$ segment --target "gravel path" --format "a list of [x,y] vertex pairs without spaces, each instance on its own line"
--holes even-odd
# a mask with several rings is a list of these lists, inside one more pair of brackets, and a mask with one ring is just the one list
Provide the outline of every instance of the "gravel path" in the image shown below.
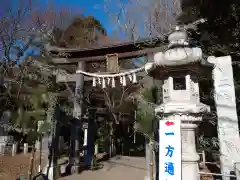
[[122,156],[118,158],[113,158],[107,162],[104,162],[103,165],[104,165],[102,169],[94,171],[85,171],[80,174],[70,176],[61,178],[60,180],[144,180],[144,178],[146,174],[145,159],[142,157],[130,157]]
[[[31,154],[30,153],[26,155],[22,154],[18,154],[14,156],[0,156],[0,180],[16,180],[17,177],[23,176],[27,177],[29,168]],[[34,162],[33,174],[37,173],[37,169],[39,162],[40,161],[36,159]]]

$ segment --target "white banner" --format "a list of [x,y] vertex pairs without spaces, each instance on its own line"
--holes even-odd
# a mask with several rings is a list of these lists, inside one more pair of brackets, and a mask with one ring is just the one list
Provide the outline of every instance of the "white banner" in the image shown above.
[[168,119],[170,120],[160,120],[159,125],[159,180],[181,180],[182,178],[181,171],[182,173],[181,160],[181,155],[182,157],[181,150],[181,121],[179,120],[175,121],[172,119]]

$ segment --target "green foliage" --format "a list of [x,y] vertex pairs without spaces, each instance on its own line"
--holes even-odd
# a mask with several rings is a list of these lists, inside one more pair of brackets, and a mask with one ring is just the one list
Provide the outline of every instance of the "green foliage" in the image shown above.
[[136,122],[140,124],[140,131],[149,135],[153,132],[153,122],[155,118],[154,109],[153,107],[146,102],[140,102],[137,107],[137,115]]
[[155,108],[157,100],[157,87],[154,86],[150,88],[141,89],[139,93],[140,94],[137,99],[138,101],[137,109],[137,113],[136,122],[140,125],[139,130],[142,132],[151,136],[153,132],[154,131],[153,126],[155,119]]
[[148,102],[153,103],[157,103],[158,98],[157,95],[158,88],[154,86],[153,87],[144,89],[144,91],[142,92],[144,99]]
[[40,122],[38,126],[38,133],[40,134],[44,134],[48,133],[51,127],[51,123],[45,120],[46,121],[37,121]]
[[[201,24],[194,30],[189,31],[190,38],[192,46],[200,46],[206,56],[214,55],[215,56],[221,56],[230,55],[232,56],[232,60],[236,62],[239,61],[239,50],[240,46],[239,42],[240,38],[240,4],[238,0],[223,1],[215,0],[208,0],[204,1],[200,0],[183,0],[181,5],[183,11],[179,19],[179,23],[190,23],[201,18],[205,18],[208,21],[202,24]],[[200,148],[206,150],[218,149],[219,144],[217,140],[217,117],[210,120],[208,119],[202,122],[199,129],[198,142]],[[205,80],[200,84],[201,102],[210,105],[212,110],[215,110],[215,105],[213,93],[214,91],[213,86],[209,84],[209,80]],[[236,98],[236,102],[237,108],[239,105],[239,91],[240,83],[239,79],[240,75],[238,66],[233,66],[235,86]],[[209,124],[209,121],[214,121],[216,124]],[[238,110],[238,117],[239,115],[239,107]]]
[[[0,44],[3,48],[3,52],[0,70],[1,74],[1,86],[7,84],[6,88],[1,87],[1,93],[0,100],[5,104],[0,107],[1,113],[7,110],[11,112],[11,122],[13,126],[18,128],[16,137],[26,133],[29,141],[35,140],[38,134],[47,133],[54,130],[56,110],[57,104],[62,109],[66,110],[69,115],[73,105],[70,105],[67,97],[61,97],[61,103],[58,96],[61,96],[63,91],[66,91],[66,86],[56,83],[55,75],[54,73],[57,68],[51,60],[45,48],[45,44],[50,42],[54,45],[60,45],[59,42],[64,42],[71,46],[76,46],[81,45],[83,48],[88,42],[93,43],[99,39],[98,35],[106,36],[106,32],[100,22],[92,16],[73,18],[73,22],[67,29],[63,30],[63,27],[57,27],[55,23],[60,19],[54,19],[50,20],[45,17],[40,17],[42,13],[30,14],[33,10],[30,6],[23,9],[16,7],[17,13],[11,13],[11,18],[7,12],[0,19],[3,31],[0,34]],[[24,52],[30,49],[39,49],[42,54],[35,56],[27,56]],[[50,14],[57,18],[54,13],[51,8]],[[7,18],[11,24],[5,23]],[[23,28],[27,30],[22,33]],[[21,43],[16,43],[16,41],[21,41]],[[36,129],[39,124],[38,131]],[[29,19],[30,16],[34,19]],[[75,38],[71,39],[72,35]],[[10,54],[12,58],[10,60]]]
[[190,34],[194,41],[199,41],[194,45],[201,45],[205,53],[218,56],[223,55],[229,55],[229,53],[234,54],[232,55],[237,55],[239,51],[239,41],[240,35],[239,31],[240,5],[238,0],[225,1],[213,0],[201,1],[203,0],[182,0],[182,13],[178,20],[182,23],[187,23],[192,22],[201,18],[206,18],[207,22],[198,26],[197,33],[193,32]]

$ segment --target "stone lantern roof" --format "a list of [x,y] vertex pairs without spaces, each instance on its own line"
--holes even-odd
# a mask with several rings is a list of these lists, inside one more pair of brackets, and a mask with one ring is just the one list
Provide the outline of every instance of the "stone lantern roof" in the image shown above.
[[154,54],[154,63],[153,63],[151,68],[148,69],[148,74],[153,77],[157,79],[160,79],[167,74],[174,72],[181,72],[185,71],[187,73],[193,74],[197,74],[198,76],[207,75],[211,75],[211,73],[205,73],[207,72],[211,72],[213,65],[203,58],[203,54],[201,48],[197,47],[190,47],[188,40],[187,32],[183,30],[181,30],[177,26],[176,29],[173,33],[169,35],[168,40],[169,41],[168,50],[164,52],[158,52]]

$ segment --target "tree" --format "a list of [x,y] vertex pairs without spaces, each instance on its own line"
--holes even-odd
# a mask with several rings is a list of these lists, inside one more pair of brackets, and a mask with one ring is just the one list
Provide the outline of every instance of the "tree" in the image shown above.
[[[199,0],[195,1],[189,0],[184,0],[181,4],[182,12],[178,19],[179,23],[186,23],[194,21],[201,18],[205,18],[207,20],[204,24],[199,24],[196,28],[190,31],[189,32],[190,39],[193,46],[200,46],[204,53],[205,57],[211,55],[218,56],[231,55],[234,62],[238,62],[239,52],[239,27],[240,23],[239,18],[240,6],[239,2],[235,0],[227,1],[203,1]],[[238,92],[239,83],[238,66],[233,65],[236,94],[238,98],[239,90]],[[212,90],[209,90],[209,80],[201,81],[202,91],[214,92],[212,84],[211,86]],[[208,93],[208,100],[207,104],[214,106],[213,101],[214,97],[213,98],[214,93]],[[239,107],[239,100],[240,99],[236,98],[236,103]]]
[[[57,11],[53,5],[54,4],[49,3],[47,8],[42,11],[38,10],[35,5],[36,5],[37,1],[21,0],[20,5],[14,1],[8,1],[0,19],[1,28],[0,33],[0,41],[2,57],[1,60],[1,75],[5,81],[1,81],[6,87],[2,96],[7,104],[11,97],[12,107],[8,106],[11,110],[15,111],[18,106],[20,106],[21,102],[31,101],[41,97],[32,97],[35,96],[39,96],[39,94],[46,94],[58,86],[54,81],[55,74],[48,71],[57,68],[45,68],[51,63],[51,59],[47,56],[47,52],[45,50],[45,44],[50,42],[55,44],[60,38],[59,33],[68,27],[70,23],[70,18],[73,18],[72,14],[66,9],[64,9]],[[16,9],[11,8],[14,5]],[[6,97],[10,97],[8,99],[6,102]],[[29,104],[33,104],[32,102],[28,102]],[[39,92],[34,93],[35,90]],[[17,122],[21,124],[24,122]],[[20,118],[19,121],[24,118]],[[32,109],[36,109],[36,107]]]
[[[143,133],[146,139],[146,145],[145,143],[146,152],[147,166],[150,174],[148,174],[150,179],[154,179],[153,161],[153,153],[155,152],[155,148],[159,146],[156,144],[155,137],[156,132],[157,132],[155,112],[155,108],[160,97],[158,97],[157,87],[153,86],[152,86],[148,88],[144,88],[140,89],[140,91],[136,93],[135,97],[137,100],[137,115],[136,120],[135,129],[140,132]],[[156,164],[158,163],[157,161]]]
[[[216,56],[232,55],[235,86],[237,112],[239,117],[239,76],[239,68],[238,64],[239,52],[239,18],[240,6],[239,1],[234,0],[228,1],[215,1],[217,0],[209,1],[203,1],[199,0],[195,1],[189,0],[183,0],[181,5],[182,13],[178,19],[181,24],[196,20],[200,18],[204,18],[208,21],[202,24],[200,24],[194,29],[189,32],[188,30],[192,46],[197,46],[202,48],[204,54],[204,58],[211,55]],[[213,89],[213,79],[208,79],[206,80],[201,80],[200,85],[201,101],[211,106],[211,118],[204,118],[198,129],[198,137],[197,141],[200,148],[207,152],[207,159],[218,161],[214,155],[214,151],[218,151],[222,142],[218,143],[223,139],[219,139],[218,136],[221,132],[219,132],[219,125],[216,113],[216,110],[214,100],[214,96],[218,96],[217,91]],[[226,142],[226,140],[223,140],[229,145],[229,149],[232,146],[230,142]],[[220,153],[222,157],[225,154]],[[224,125],[228,127],[232,125]],[[232,128],[236,128],[234,124]]]
[[[179,22],[184,23],[192,22],[200,18],[206,18],[207,22],[203,24],[199,25],[199,26],[196,32],[191,32],[192,38],[199,42],[197,44],[202,46],[205,53],[209,55],[214,55],[218,56],[225,55],[233,55],[238,56],[239,52],[239,19],[240,5],[237,0],[225,1],[202,1],[198,0],[196,1],[188,0],[184,0],[181,5],[183,13],[179,17]],[[226,37],[226,31],[228,35]]]
[[82,16],[77,16],[73,18],[72,22],[66,29],[59,33],[61,34],[58,41],[57,46],[74,47],[74,48],[78,47],[79,48],[84,47],[84,48],[98,44],[100,39],[104,36],[106,36],[106,32],[104,28],[100,22],[95,18],[92,16],[86,16],[88,17]]
[[[55,11],[55,7],[41,11],[36,10],[33,6],[32,1],[26,1],[22,0],[20,5],[16,6],[16,11],[12,9],[13,1],[10,4],[8,9],[2,14],[0,21],[1,26],[0,35],[0,42],[2,49],[1,67],[2,89],[1,100],[8,104],[5,106],[1,106],[1,112],[7,110],[11,112],[11,120],[13,129],[19,133],[28,134],[28,137],[32,137],[37,131],[36,127],[39,121],[43,121],[46,123],[39,128],[39,133],[49,132],[50,127],[53,133],[56,120],[55,116],[59,107],[64,109],[67,103],[58,100],[61,98],[65,98],[67,102],[70,98],[62,97],[62,91],[71,90],[66,83],[65,85],[57,84],[55,77],[57,68],[51,61],[45,49],[45,44],[50,43],[56,45],[68,35],[67,33],[75,33],[77,38],[86,36],[78,33],[77,31],[64,33],[71,22],[66,16],[73,18],[68,11]],[[86,33],[89,39],[81,40],[81,44],[77,41],[73,43],[67,43],[72,46],[80,44],[85,46],[98,40],[98,34],[106,34],[98,21],[92,17],[81,17],[74,20],[74,22],[84,26],[81,33]],[[96,30],[97,36],[91,37]],[[64,23],[63,19],[68,21]],[[76,100],[75,96],[73,99]]]
[[[0,36],[1,52],[1,66],[0,68],[2,81],[1,82],[2,88],[1,97],[1,101],[4,105],[1,108],[1,112],[9,111],[12,118],[8,119],[12,124],[12,130],[22,134],[29,134],[28,137],[33,137],[31,133],[36,134],[36,127],[39,121],[45,120],[44,128],[40,128],[40,132],[48,133],[50,126],[46,124],[51,123],[51,117],[46,115],[50,113],[53,117],[54,112],[49,113],[50,110],[55,112],[55,110],[47,108],[54,102],[49,101],[49,97],[53,92],[59,96],[61,90],[64,89],[61,84],[60,87],[55,81],[55,75],[52,70],[57,68],[50,67],[45,68],[51,63],[51,59],[47,55],[44,45],[49,42],[53,42],[56,33],[54,30],[59,28],[63,28],[66,23],[62,19],[67,19],[67,11],[55,11],[51,9],[45,9],[45,11],[38,11],[33,4],[32,1],[26,1],[22,0],[21,5],[15,4],[16,9],[11,8],[15,1],[9,1],[8,8],[4,9],[0,20],[1,26]],[[22,137],[18,134],[14,137]],[[4,126],[7,124],[2,124],[0,125]],[[50,119],[47,122],[46,119]]]
[[119,0],[108,0],[104,5],[104,10],[108,15],[112,19],[110,19],[113,24],[113,34],[114,34],[122,39],[127,41],[132,40],[130,41],[135,41],[139,39],[146,39],[156,37],[161,37],[164,33],[168,32],[172,25],[176,25],[176,19],[180,11],[180,5],[179,1],[175,0],[165,1],[154,0],[146,1],[142,0],[132,1],[123,2]]
[[[50,95],[49,90],[51,89],[50,82],[53,76],[49,76],[42,71],[41,67],[37,67],[33,66],[33,60],[32,56],[41,56],[43,48],[43,42],[48,39],[48,35],[51,31],[51,27],[49,28],[46,23],[41,23],[38,19],[40,18],[32,18],[33,9],[32,1],[26,1],[23,0],[19,1],[8,1],[4,10],[0,18],[1,29],[0,32],[1,58],[0,66],[1,78],[1,86],[3,87],[1,93],[1,98],[5,103],[9,103],[1,106],[1,119],[5,119],[6,117],[2,115],[7,111],[9,115],[7,121],[3,120],[0,125],[2,127],[11,127],[9,129],[13,132],[18,143],[22,141],[26,142],[27,139],[30,143],[34,143],[38,135],[37,130],[38,121],[42,120],[46,120],[46,110],[51,102],[44,100],[43,95]],[[34,155],[34,147],[33,149],[33,157]],[[31,177],[31,171],[29,175]]]
[[[1,67],[0,67],[2,82],[6,87],[1,96],[10,99],[6,102],[11,102],[12,106],[8,106],[8,110],[14,111],[18,108],[17,101],[19,102],[25,98],[22,99],[21,93],[26,90],[24,80],[24,76],[26,75],[27,67],[27,61],[26,64],[19,65],[27,56],[32,47],[34,38],[38,36],[38,31],[33,28],[35,26],[39,31],[43,28],[38,24],[34,24],[34,21],[29,22],[29,26],[26,26],[26,23],[25,23],[29,16],[28,16],[31,11],[32,6],[31,1],[27,1],[21,0],[19,8],[15,9],[12,8],[13,5],[16,5],[14,1],[8,1],[0,19],[1,28],[0,32],[1,58]],[[23,115],[21,110],[19,108],[19,118],[20,114]],[[2,109],[3,111],[7,109]]]
[[[112,146],[115,146],[115,143],[120,141],[119,137],[117,133],[117,128],[124,124],[124,127],[128,127],[132,123],[134,123],[130,121],[133,120],[135,107],[134,103],[130,97],[135,90],[139,88],[138,84],[130,85],[125,87],[121,87],[118,83],[115,88],[109,88],[101,89],[91,88],[87,87],[84,92],[85,92],[85,100],[84,105],[85,103],[86,108],[97,108],[98,112],[102,112],[106,115],[103,123],[99,124],[97,132],[97,138],[95,143],[101,146],[108,140],[112,143]],[[123,116],[131,117],[126,120]],[[112,155],[110,151],[110,156]]]

